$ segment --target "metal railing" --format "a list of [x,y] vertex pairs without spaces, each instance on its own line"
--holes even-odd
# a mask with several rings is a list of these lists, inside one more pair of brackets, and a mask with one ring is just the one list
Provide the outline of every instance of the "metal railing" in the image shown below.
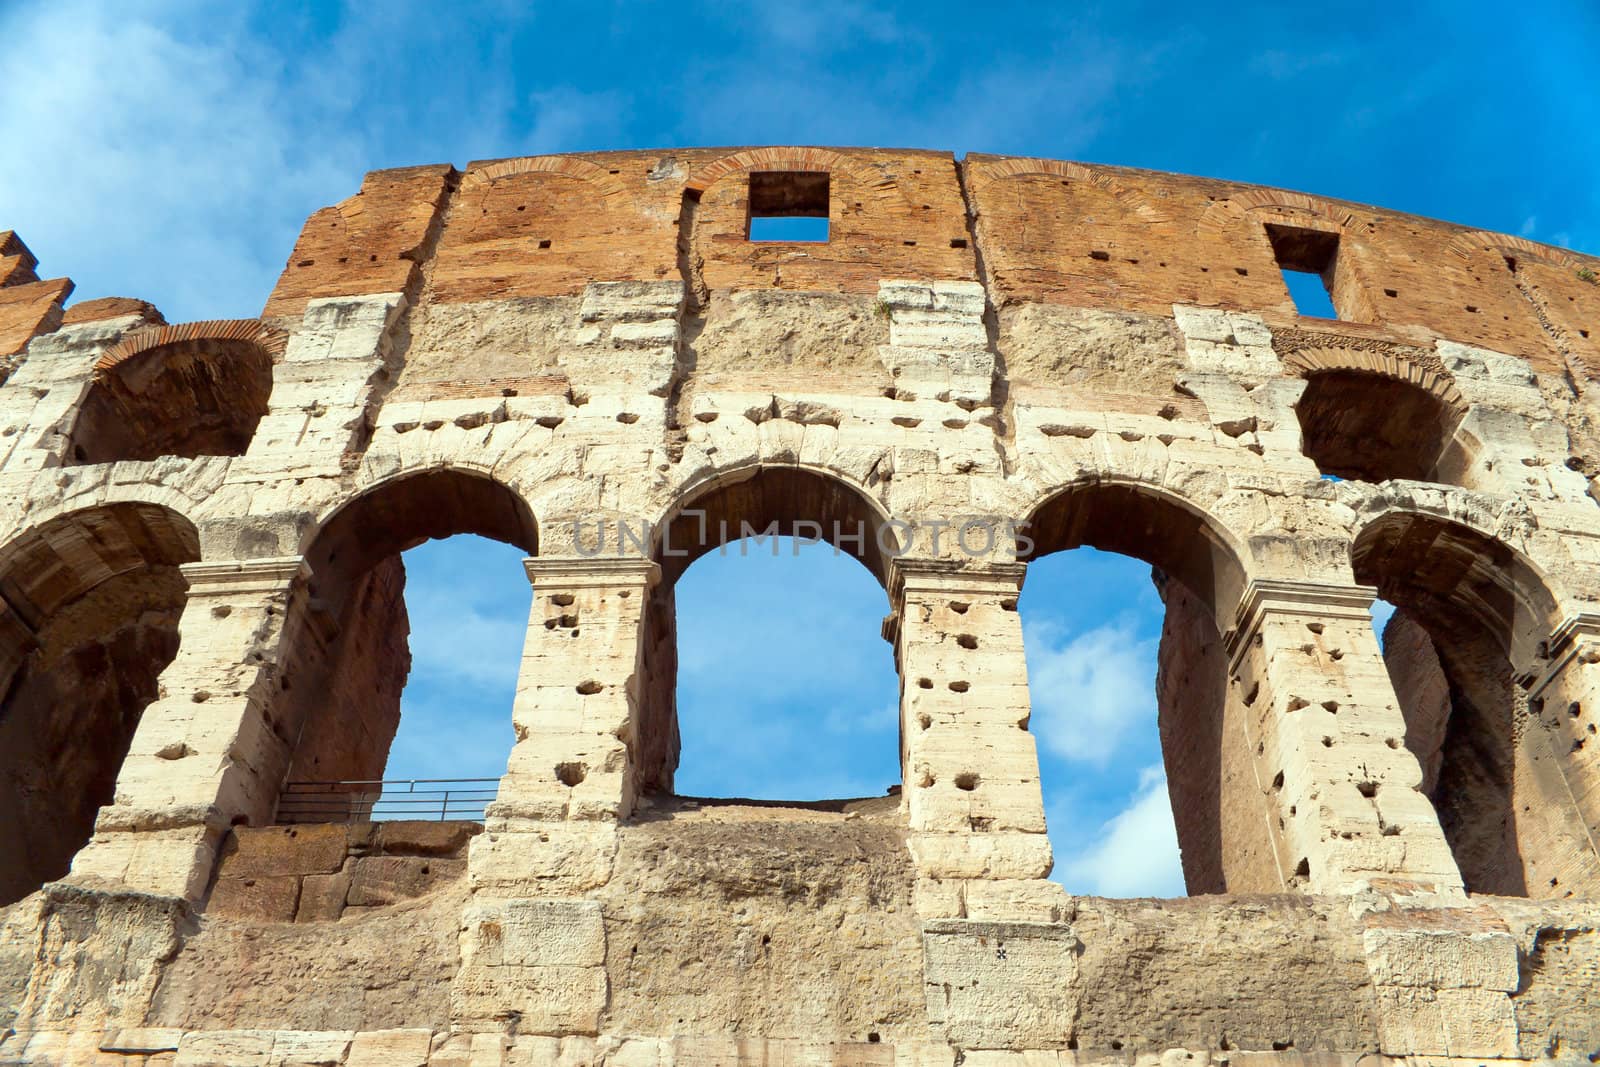
[[280,795],[276,821],[280,824],[333,823],[396,820],[483,821],[486,806],[497,794],[499,778],[473,778],[469,779],[424,779],[311,781],[289,782]]

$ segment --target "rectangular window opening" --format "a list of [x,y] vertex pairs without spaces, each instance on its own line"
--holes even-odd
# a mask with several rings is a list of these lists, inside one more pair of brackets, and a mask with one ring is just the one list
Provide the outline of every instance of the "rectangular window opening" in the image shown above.
[[823,243],[830,239],[830,175],[826,172],[752,172],[749,176],[749,213],[747,239],[753,242],[790,242]]
[[1302,316],[1331,319],[1341,318],[1333,299],[1334,281],[1338,260],[1339,236],[1334,233],[1268,223],[1265,228],[1285,283],[1298,312]]

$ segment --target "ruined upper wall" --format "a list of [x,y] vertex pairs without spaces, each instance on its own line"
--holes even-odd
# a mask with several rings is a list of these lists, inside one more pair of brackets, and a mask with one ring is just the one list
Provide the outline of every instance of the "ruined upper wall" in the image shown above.
[[[1317,253],[1294,249],[1293,234],[1324,234],[1337,239],[1337,258],[1327,272],[1344,333],[1423,346],[1442,338],[1524,356],[1540,370],[1560,368],[1562,350],[1587,367],[1600,357],[1599,260],[1513,237],[1337,200],[1216,180],[1039,159],[879,149],[761,148],[606,153],[540,157],[374,172],[356,196],[311,217],[265,310],[269,316],[298,314],[310,298],[402,291],[438,303],[577,295],[593,279],[646,281],[684,278],[702,302],[713,292],[767,289],[873,294],[882,278],[982,278],[999,310],[1027,302],[1168,316],[1174,303],[1256,311],[1271,325],[1319,326],[1297,314],[1279,270],[1286,258],[1321,265]],[[831,234],[824,244],[748,241],[750,173],[826,173]],[[1292,235],[1289,246],[1275,250],[1271,230]]]
[[39,280],[35,271],[37,259],[15,233],[0,230],[0,358],[19,354],[33,336],[52,331],[62,323],[62,306],[74,285],[67,279]]

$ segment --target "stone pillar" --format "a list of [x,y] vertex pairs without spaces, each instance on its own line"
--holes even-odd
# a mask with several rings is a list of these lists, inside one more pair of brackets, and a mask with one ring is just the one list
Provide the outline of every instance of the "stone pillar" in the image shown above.
[[114,802],[100,810],[93,839],[75,858],[70,877],[110,878],[142,891],[197,900],[205,893],[220,836],[237,821],[260,825],[270,820],[293,744],[275,732],[264,712],[275,678],[282,627],[306,564],[297,556],[230,562],[194,563],[180,568],[190,588],[181,621],[179,654],[160,676],[161,696],[145,709],[117,781]]
[[1059,887],[1043,881],[1051,869],[1035,741],[1028,730],[1030,707],[1021,624],[1015,605],[1026,567],[1016,563],[967,563],[901,558],[891,565],[891,598],[896,610],[885,623],[885,636],[894,644],[900,677],[903,787],[918,885],[918,909],[926,917],[1045,918],[1066,899]]
[[485,832],[472,841],[468,875],[474,896],[462,920],[460,972],[452,986],[452,1017],[458,1030],[494,1030],[514,1014],[520,1033],[596,1033],[607,994],[604,960],[605,938],[600,904],[583,896],[608,882],[616,846],[616,822],[633,811],[636,781],[631,755],[639,720],[641,621],[660,568],[648,560],[608,558],[527,559],[524,564],[535,589],[512,717],[517,738],[496,800],[488,807]]
[[1528,688],[1529,710],[1538,729],[1526,729],[1516,760],[1529,782],[1531,798],[1519,797],[1520,819],[1543,819],[1542,833],[1548,843],[1536,856],[1523,855],[1530,874],[1528,889],[1531,897],[1600,896],[1600,614],[1580,613],[1566,619],[1550,638],[1548,664]]
[[1227,636],[1231,678],[1249,711],[1242,719],[1258,782],[1276,813],[1275,849],[1286,886],[1316,893],[1352,892],[1370,886],[1404,892],[1462,894],[1462,880],[1430,802],[1419,790],[1422,770],[1404,743],[1405,723],[1371,627],[1369,609],[1377,591],[1368,587],[1256,580],[1245,591],[1236,628]]
[[65,328],[33,339],[25,358],[0,387],[0,468],[12,472],[62,466],[78,409],[89,388],[97,361],[122,333],[143,324],[141,319],[126,317]]
[[336,457],[358,444],[367,431],[368,410],[374,403],[375,390],[390,355],[390,338],[408,304],[402,293],[321,298],[308,301],[299,326],[289,339],[284,359],[273,368],[273,382],[268,411],[258,425],[241,466],[273,472],[282,470],[289,454],[297,467],[304,467],[307,454],[322,453]]

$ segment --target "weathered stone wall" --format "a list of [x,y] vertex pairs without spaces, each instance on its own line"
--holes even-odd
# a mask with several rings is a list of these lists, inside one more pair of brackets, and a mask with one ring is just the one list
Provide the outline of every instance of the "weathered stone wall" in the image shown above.
[[[39,282],[29,250],[0,234],[0,741],[0,778],[12,785],[0,929],[0,1063],[412,1065],[829,1063],[875,1065],[1472,1063],[1594,1057],[1600,881],[1600,512],[1591,493],[1600,259],[1303,193],[1056,161],[871,149],[762,148],[540,157],[374,172],[352,198],[311,216],[259,321],[168,324],[143,301],[115,297],[62,308],[71,282]],[[900,685],[902,789],[886,798],[807,805],[704,804],[670,795],[678,753],[673,585],[690,561],[745,525],[833,540],[883,583]],[[1141,902],[1071,897],[1053,882],[1017,600],[1031,558],[1084,545],[1136,556],[1158,568],[1167,605],[1158,688],[1161,737],[1191,899]],[[399,552],[462,532],[519,545],[534,592],[512,719],[517,741],[481,828],[276,824],[286,781],[380,776],[409,659]],[[750,242],[752,214],[827,214],[827,242]],[[1278,269],[1322,273],[1339,318],[1298,316]],[[1367,614],[1377,594],[1401,606],[1381,652]]]

